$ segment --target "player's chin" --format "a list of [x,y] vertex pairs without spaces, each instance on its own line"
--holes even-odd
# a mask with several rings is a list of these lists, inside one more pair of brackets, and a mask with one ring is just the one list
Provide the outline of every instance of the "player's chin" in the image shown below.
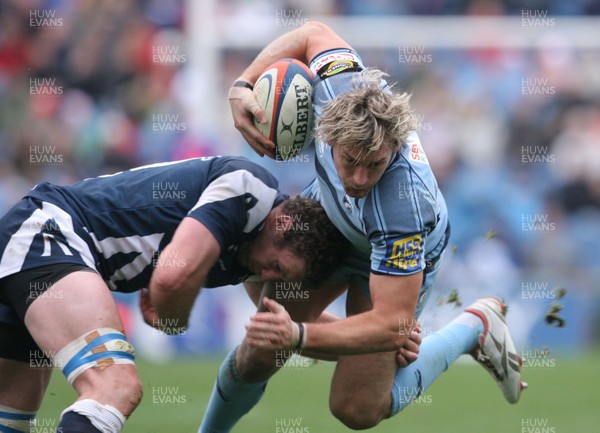
[[357,189],[359,188],[346,187],[345,190],[346,194],[351,197],[354,198],[358,199],[363,198],[367,196],[371,189],[372,188],[363,188]]

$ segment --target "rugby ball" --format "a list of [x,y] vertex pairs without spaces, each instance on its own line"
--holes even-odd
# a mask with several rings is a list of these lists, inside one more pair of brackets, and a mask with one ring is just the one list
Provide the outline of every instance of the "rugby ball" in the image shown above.
[[312,100],[312,87],[313,77],[308,67],[296,59],[287,58],[276,62],[268,67],[260,76],[254,86],[254,93],[260,106],[265,111],[267,122],[263,124],[258,123],[255,118],[255,125],[261,133],[276,144],[275,160],[288,160],[300,154],[310,143],[312,137],[313,123]]

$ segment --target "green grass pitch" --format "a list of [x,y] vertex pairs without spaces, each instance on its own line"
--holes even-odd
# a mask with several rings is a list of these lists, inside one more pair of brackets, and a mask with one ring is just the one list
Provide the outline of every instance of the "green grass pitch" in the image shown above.
[[[599,366],[600,353],[594,352],[574,358],[556,358],[549,365],[525,367],[524,375],[530,386],[516,406],[506,404],[495,384],[485,371],[469,360],[455,364],[443,375],[411,406],[402,413],[382,423],[371,431],[381,433],[585,433],[597,431],[600,420]],[[144,399],[124,428],[124,433],[195,433],[209,397],[219,360],[189,359],[161,365],[137,361],[144,388]],[[234,432],[243,433],[340,433],[349,431],[330,414],[328,408],[328,393],[333,364],[324,361],[308,367],[301,362],[293,367],[286,367],[270,382],[265,395],[257,407],[238,424]],[[75,395],[59,372],[55,372],[38,417],[38,426],[31,429],[32,433],[55,432],[45,426],[56,426],[60,411],[72,402]]]

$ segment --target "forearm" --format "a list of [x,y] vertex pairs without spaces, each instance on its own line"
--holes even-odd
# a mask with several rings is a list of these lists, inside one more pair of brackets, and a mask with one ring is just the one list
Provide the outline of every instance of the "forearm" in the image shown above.
[[266,46],[259,54],[247,69],[240,75],[239,79],[254,84],[262,72],[271,64],[284,58],[293,58],[301,61],[307,64],[316,56],[320,53],[331,49],[342,48],[352,49],[351,46],[328,26],[318,21],[308,21],[304,25],[285,34],[277,38]]
[[305,323],[307,336],[304,348],[307,352],[314,353],[317,357],[321,354],[356,354],[391,351],[395,351],[404,345],[411,331],[403,328],[400,324],[412,322],[409,318],[386,314],[372,310],[367,312],[338,321],[327,323]]
[[249,66],[244,70],[239,79],[254,84],[258,78],[267,67],[273,63],[284,58],[294,58],[306,63],[312,59],[308,58],[308,49],[310,38],[314,36],[324,25],[316,22],[307,22],[302,26],[287,33],[277,38],[270,43],[263,49]]
[[178,330],[183,331],[187,326],[190,313],[195,299],[200,289],[200,284],[197,282],[204,280],[200,278],[192,278],[180,272],[176,273],[171,272],[162,268],[157,268],[152,277],[149,284],[150,300],[159,319],[159,323],[154,326],[160,329],[169,329],[173,332]]
[[[339,355],[331,353],[321,353],[305,349],[301,351],[302,356],[305,356],[310,358],[322,360],[327,361],[337,361]],[[341,318],[331,313],[324,311],[314,323],[320,323],[322,324],[327,323],[331,323],[336,321],[343,320]]]
[[301,326],[294,322],[284,307],[270,298],[264,297],[263,302],[269,312],[259,312],[251,317],[251,323],[246,326],[247,332],[246,337],[250,345],[271,349],[289,349],[301,345],[306,352],[317,354],[333,354],[344,355],[396,351],[405,346],[416,324],[415,316],[416,306],[422,278],[422,272],[405,276],[394,276],[371,274],[370,278],[371,288],[371,302],[358,290],[348,292],[347,308],[352,307],[350,311],[364,311],[348,318],[327,323],[304,323],[304,335]]
[[336,321],[343,320],[340,317],[326,311],[323,311],[321,314],[314,323],[322,323],[320,324],[336,322]]
[[[172,240],[166,247],[159,256],[149,283],[150,299],[152,305],[161,322],[157,327],[161,329],[170,328],[172,332],[182,331],[186,328],[191,310],[202,285],[211,268],[216,262],[221,252],[220,245],[210,230],[202,223],[192,217],[185,217],[177,228]],[[169,258],[177,258],[176,264]]]
[[151,291],[152,302],[160,321],[158,328],[179,328],[183,329],[187,328],[189,316],[190,316],[192,300],[186,300],[186,302],[182,302],[182,299],[171,291],[155,291],[153,294]]

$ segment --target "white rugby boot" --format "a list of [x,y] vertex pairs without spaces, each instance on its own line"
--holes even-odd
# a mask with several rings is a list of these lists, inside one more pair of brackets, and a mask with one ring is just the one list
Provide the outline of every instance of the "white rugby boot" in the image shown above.
[[477,362],[481,364],[491,375],[497,383],[507,401],[512,404],[518,401],[522,390],[527,387],[527,383],[522,381],[520,372],[522,364],[522,359],[518,356],[508,328],[505,321],[507,306],[497,298],[481,298],[468,307],[465,311],[476,315],[483,321],[484,331],[479,338],[479,345],[471,354]]

